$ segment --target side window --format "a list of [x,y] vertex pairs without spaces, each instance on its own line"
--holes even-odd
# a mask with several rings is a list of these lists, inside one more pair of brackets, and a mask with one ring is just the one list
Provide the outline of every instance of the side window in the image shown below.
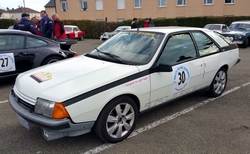
[[0,50],[8,50],[23,49],[24,47],[24,36],[16,35],[2,35],[0,38]]
[[187,34],[177,34],[170,36],[158,61],[157,64],[168,64],[173,65],[180,62],[197,57],[197,56],[194,44],[189,34],[185,33]]
[[27,43],[26,47],[28,48],[37,47],[46,46],[47,45],[47,41],[46,43],[45,41],[30,37],[27,37]]
[[199,52],[200,56],[207,55],[212,53],[219,52],[219,48],[217,47],[213,41],[204,34],[200,32],[192,32],[192,36],[193,35],[198,47]]

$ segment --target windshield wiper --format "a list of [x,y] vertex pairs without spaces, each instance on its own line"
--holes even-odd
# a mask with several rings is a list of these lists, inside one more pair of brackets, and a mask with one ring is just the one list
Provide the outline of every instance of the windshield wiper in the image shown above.
[[98,54],[98,58],[99,56],[100,58],[99,53],[101,53],[108,56],[112,58],[120,61],[121,63],[126,64],[127,64],[125,61],[118,56],[110,53],[100,51],[99,49],[95,48]]

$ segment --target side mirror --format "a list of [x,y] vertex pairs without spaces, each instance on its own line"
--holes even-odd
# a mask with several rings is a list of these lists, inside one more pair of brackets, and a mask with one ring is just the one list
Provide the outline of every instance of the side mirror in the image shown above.
[[156,68],[156,72],[172,72],[173,70],[171,65],[161,64],[159,64]]

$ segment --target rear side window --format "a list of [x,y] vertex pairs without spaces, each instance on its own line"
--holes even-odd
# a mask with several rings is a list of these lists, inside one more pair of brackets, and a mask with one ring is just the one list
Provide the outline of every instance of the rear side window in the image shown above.
[[1,35],[0,38],[0,50],[8,50],[23,49],[24,47],[24,36],[18,35]]
[[185,33],[183,34],[177,34],[170,36],[158,61],[157,64],[165,64],[174,65],[181,62],[186,61],[193,58],[197,57],[197,55],[194,44],[189,34]]
[[213,41],[204,34],[200,32],[192,32],[192,36],[193,35],[198,47],[199,52],[200,56],[202,56],[217,52],[219,52],[219,48],[217,47]]
[[42,40],[30,37],[27,37],[27,43],[26,47],[28,48],[37,47],[46,46],[47,44],[48,43]]

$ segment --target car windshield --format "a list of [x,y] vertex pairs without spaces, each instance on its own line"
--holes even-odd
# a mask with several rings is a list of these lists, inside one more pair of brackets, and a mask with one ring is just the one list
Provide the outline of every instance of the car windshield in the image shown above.
[[232,30],[241,29],[246,30],[250,30],[250,24],[246,23],[233,23],[228,27]]
[[[149,62],[155,52],[162,41],[164,36],[165,35],[161,33],[143,32],[120,32],[94,50],[90,53],[85,56],[89,56],[105,60],[109,60],[114,61],[114,56],[116,60],[116,61],[120,63],[121,63],[121,59],[123,64],[145,64]],[[109,54],[104,54],[107,53]]]
[[67,26],[64,27],[66,31],[72,31],[72,27],[65,27]]
[[221,26],[219,25],[215,25],[209,24],[211,25],[206,25],[205,28],[212,30],[221,30]]

